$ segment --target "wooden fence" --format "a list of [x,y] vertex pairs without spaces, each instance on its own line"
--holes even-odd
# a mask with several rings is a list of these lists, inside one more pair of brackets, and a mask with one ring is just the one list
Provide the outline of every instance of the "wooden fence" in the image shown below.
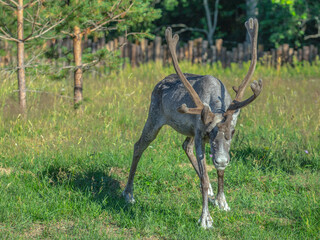
[[[250,44],[246,43],[239,43],[230,50],[223,46],[223,39],[216,39],[215,45],[209,46],[208,41],[199,38],[197,39],[188,41],[188,43],[181,43],[177,48],[177,52],[178,60],[186,60],[196,64],[212,64],[220,61],[223,68],[230,67],[232,63],[236,63],[241,64],[251,59],[251,53]],[[157,37],[152,41],[145,39],[135,43],[126,42],[124,36],[117,39],[106,42],[105,38],[88,39],[83,41],[83,49],[90,48],[93,53],[99,49],[106,48],[110,51],[121,50],[121,58],[127,58],[132,67],[151,61],[161,62],[165,64],[171,63],[171,58],[169,50],[165,42],[161,37]],[[306,61],[312,64],[315,61],[320,58],[318,48],[313,45],[307,46],[297,49],[290,48],[288,44],[284,44],[278,48],[265,51],[263,45],[258,45],[258,58],[261,64],[276,67],[280,67],[285,64],[289,64],[293,66],[298,62]],[[66,39],[48,40],[44,47],[47,48],[55,46],[59,57],[63,57],[63,48],[72,51],[72,38],[64,38]],[[1,42],[0,46],[6,50],[6,55],[0,58],[0,66],[5,66],[12,61],[14,57],[9,54],[10,50],[7,43]]]
[[[226,68],[231,66],[231,63],[236,63],[241,64],[251,59],[251,47],[249,43],[239,43],[230,50],[223,46],[223,39],[216,39],[215,45],[209,46],[208,41],[199,38],[177,46],[177,54],[178,60],[186,60],[196,64],[212,64],[216,62],[221,62],[222,67]],[[261,63],[265,65],[277,67],[287,64],[294,66],[296,62],[300,62],[307,61],[311,63],[315,62],[320,56],[318,50],[318,48],[312,45],[297,49],[290,48],[288,44],[284,44],[276,49],[272,49],[269,51],[265,51],[263,45],[258,45],[258,58]],[[149,61],[161,61],[166,64],[171,62],[171,56],[167,45],[163,43],[162,39],[160,37],[156,37],[154,41],[149,41],[145,39],[136,44],[129,43],[121,47],[121,57],[125,57],[128,58],[132,66],[137,66]],[[114,50],[120,40],[107,42],[107,48],[110,50]]]

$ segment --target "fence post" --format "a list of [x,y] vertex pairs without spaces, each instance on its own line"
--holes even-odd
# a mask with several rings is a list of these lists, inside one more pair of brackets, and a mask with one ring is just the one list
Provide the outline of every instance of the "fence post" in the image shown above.
[[283,63],[288,63],[289,53],[289,44],[283,44],[282,48],[283,56]]
[[157,36],[159,37],[156,37],[154,43],[155,41],[155,61],[157,61],[161,60],[161,37]]
[[280,46],[280,47],[276,49],[276,67],[277,71],[279,71],[282,64],[283,55],[282,54],[282,46]]
[[242,43],[239,43],[238,46],[238,62],[240,69],[242,66],[242,64],[244,56],[244,48]]
[[163,66],[166,66],[168,63],[168,57],[169,53],[168,52],[168,48],[166,44],[163,46]]
[[221,50],[221,57],[222,67],[225,68],[227,67],[227,54],[226,47],[222,47]]
[[309,59],[310,51],[309,46],[303,46],[303,61],[309,61],[310,57]]
[[148,47],[148,40],[146,39],[142,39],[140,45],[141,43],[141,48],[142,54],[141,52],[142,58],[142,62],[147,62],[148,60],[148,53],[147,55]]
[[202,48],[201,50],[202,54],[201,58],[202,64],[206,64],[207,62],[208,55],[207,51],[208,47],[208,41],[204,40],[203,42],[202,40],[202,44],[201,48]]
[[231,51],[226,51],[226,67],[231,67],[231,63],[233,55]]
[[150,45],[148,47],[148,60],[150,61],[154,61],[155,60],[154,57],[154,43],[152,42],[150,42]]
[[311,64],[315,59],[315,53],[314,55],[315,51],[315,47],[312,43],[310,46],[310,58],[309,59]]
[[191,63],[193,59],[193,48],[194,42],[191,40],[189,40],[188,43],[188,59]]
[[238,51],[236,50],[239,50],[235,47],[233,47],[232,50],[232,62],[237,62],[238,56]]
[[217,61],[217,51],[216,46],[212,45],[210,49],[211,54],[210,63],[212,64]]
[[221,59],[221,52],[223,41],[222,39],[216,39],[215,43],[217,56],[217,61],[220,61]]
[[293,61],[294,53],[294,49],[293,48],[289,48],[288,55],[288,61],[291,66],[293,66]]

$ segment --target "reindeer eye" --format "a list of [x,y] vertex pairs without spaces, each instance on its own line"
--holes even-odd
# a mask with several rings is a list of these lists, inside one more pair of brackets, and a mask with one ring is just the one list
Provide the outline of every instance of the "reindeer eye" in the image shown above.
[[230,133],[226,133],[225,135],[224,133],[224,136],[226,140],[230,140],[231,138],[231,134]]
[[232,138],[235,132],[235,130],[232,130],[231,135]]

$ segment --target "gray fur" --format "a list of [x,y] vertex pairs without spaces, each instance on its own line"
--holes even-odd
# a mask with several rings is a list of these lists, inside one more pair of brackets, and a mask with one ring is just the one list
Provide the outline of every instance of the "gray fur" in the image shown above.
[[[178,75],[174,74],[168,76],[157,84],[154,89],[151,97],[151,101],[148,118],[143,130],[140,138],[134,147],[133,159],[127,185],[123,193],[127,202],[134,203],[133,192],[133,180],[137,166],[142,154],[147,147],[156,137],[159,131],[163,125],[168,125],[187,137],[183,144],[183,148],[196,172],[200,179],[203,203],[202,204],[202,213],[199,221],[202,227],[206,229],[212,227],[212,219],[209,212],[208,199],[221,209],[228,211],[230,210],[226,200],[223,188],[224,170],[230,162],[229,151],[237,120],[239,113],[239,109],[247,105],[256,99],[262,90],[262,80],[255,81],[251,84],[251,88],[254,94],[246,100],[242,101],[245,89],[253,74],[257,60],[257,47],[258,21],[255,19],[250,19],[245,24],[251,39],[252,57],[250,66],[247,74],[238,88],[233,88],[236,93],[236,96],[233,102],[225,87],[220,80],[208,75],[183,74],[178,64],[176,53],[176,46],[179,38],[176,33],[172,38],[172,28],[167,28],[165,34],[172,57],[175,70]],[[213,164],[217,170],[218,178],[218,193],[215,200],[212,201],[213,195],[206,167],[205,145],[209,141],[211,151]],[[194,146],[196,155],[192,152]]]
[[[212,157],[213,162],[218,170],[224,170],[230,161],[229,152],[231,140],[227,140],[224,136],[224,132],[220,131],[216,125],[225,120],[223,115],[226,111],[232,100],[225,87],[220,80],[208,75],[184,74],[197,93],[204,104],[209,106],[211,111],[216,114],[215,121],[206,126],[202,121],[200,115],[184,114],[177,111],[178,107],[185,103],[190,108],[195,107],[194,102],[182,83],[178,75],[174,74],[168,76],[157,84],[152,92],[151,101],[148,118],[140,138],[134,147],[133,159],[128,182],[123,194],[127,202],[135,202],[133,195],[133,180],[138,163],[143,152],[147,147],[156,137],[159,131],[163,125],[168,125],[180,133],[188,137],[182,146],[201,181],[201,186],[203,194],[206,199],[200,221],[201,226],[205,228],[210,228],[212,223],[207,204],[208,198],[222,209],[230,210],[225,200],[224,193],[218,192],[219,197],[214,201],[209,198],[214,198],[205,163],[205,157],[204,144],[210,141]],[[232,131],[235,127],[236,121],[239,111],[234,114],[231,126]],[[194,155],[193,150],[194,145],[196,149],[196,156]]]

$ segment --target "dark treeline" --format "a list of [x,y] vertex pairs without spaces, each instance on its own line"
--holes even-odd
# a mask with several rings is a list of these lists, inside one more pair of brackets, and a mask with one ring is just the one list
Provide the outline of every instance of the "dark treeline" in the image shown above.
[[157,35],[163,36],[165,26],[173,26],[173,31],[179,31],[180,38],[185,42],[191,39],[201,37],[205,39],[206,35],[203,30],[208,29],[205,6],[206,2],[208,6],[211,16],[213,22],[216,1],[218,4],[217,23],[213,39],[223,38],[225,44],[229,49],[246,40],[246,33],[244,30],[244,22],[250,17],[256,17],[259,21],[259,43],[263,44],[266,49],[276,48],[285,43],[289,43],[290,47],[297,48],[306,45],[320,45],[320,22],[319,18],[320,6],[320,1],[308,0],[294,0],[290,1],[278,0],[243,0],[223,1],[211,0],[213,1],[199,0],[168,0],[159,2],[154,6],[161,9],[162,13],[161,17],[155,21],[155,27],[153,33]]

